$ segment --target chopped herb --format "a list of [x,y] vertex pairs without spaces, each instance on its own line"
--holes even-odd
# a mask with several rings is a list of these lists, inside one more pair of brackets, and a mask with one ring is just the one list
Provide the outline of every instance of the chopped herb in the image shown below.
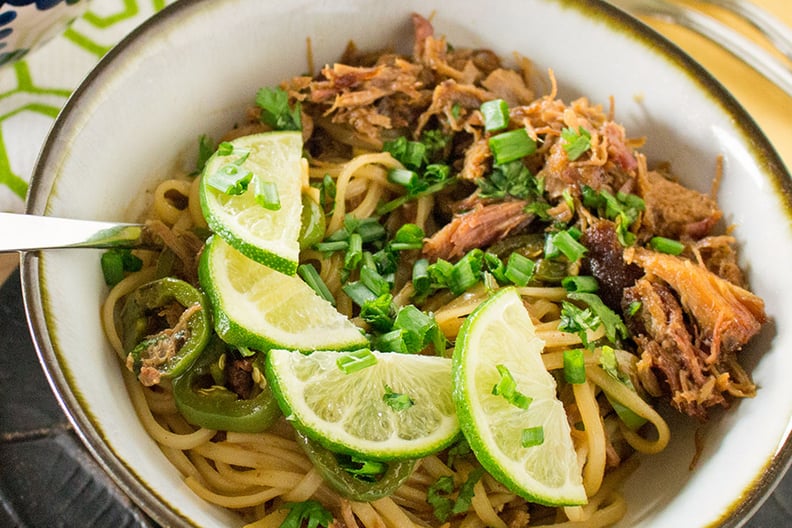
[[340,454],[334,454],[340,467],[358,479],[367,482],[376,482],[381,475],[387,470],[387,463],[363,458],[352,455]]
[[605,327],[606,335],[611,342],[615,343],[628,336],[628,331],[622,319],[615,312],[605,305],[599,297],[595,293],[579,292],[572,292],[567,295],[572,299],[581,301],[587,304],[596,315]]
[[520,128],[513,130],[500,133],[489,138],[488,143],[494,157],[496,165],[499,165],[520,159],[535,152],[537,147],[536,143],[528,134],[525,128]]
[[307,501],[294,503],[294,502],[283,504],[279,509],[288,509],[289,513],[280,525],[280,528],[301,528],[304,526],[307,528],[317,528],[321,526],[329,528],[333,522],[333,515],[317,501],[312,500]]
[[340,353],[336,361],[337,367],[346,374],[350,374],[356,372],[373,365],[377,362],[376,356],[368,349],[361,349],[353,352]]
[[599,285],[597,279],[592,276],[579,275],[577,276],[568,276],[561,280],[562,285],[568,292],[594,292],[598,291]]
[[477,248],[475,248],[462,257],[453,267],[447,283],[448,288],[456,295],[461,294],[481,280],[481,273],[483,269],[483,251]]
[[631,227],[645,208],[645,203],[639,196],[620,192],[614,195],[606,190],[596,191],[590,187],[584,185],[581,190],[584,205],[590,209],[596,210],[599,216],[612,220],[617,223],[617,236],[620,242],[624,246],[632,245],[635,241],[635,235],[629,231]]
[[564,351],[563,355],[564,375],[565,380],[569,383],[576,384],[580,384],[585,383],[586,379],[585,360],[583,349],[570,349]]
[[587,151],[589,150],[591,146],[590,142],[591,138],[591,133],[580,125],[577,132],[570,128],[564,128],[561,132],[561,136],[564,142],[563,147],[570,161],[575,161]]
[[451,108],[452,117],[456,120],[458,120],[461,114],[461,107],[459,103],[454,103]]
[[587,308],[584,310],[571,303],[564,301],[561,308],[559,330],[566,332],[577,334],[585,347],[589,347],[587,332],[595,330],[600,325],[600,319],[591,309]]
[[393,325],[393,297],[388,291],[372,299],[365,301],[361,306],[360,316],[365,321],[380,332],[386,332],[391,330]]
[[576,262],[585,255],[588,250],[584,245],[577,241],[576,236],[577,233],[570,229],[551,233],[546,236],[545,250],[545,258],[555,258],[563,254],[570,262]]
[[383,151],[390,153],[392,157],[410,169],[417,170],[421,168],[426,161],[427,148],[423,143],[409,140],[404,136],[391,141],[387,141],[383,143]]
[[215,150],[212,140],[206,135],[204,134],[199,136],[198,145],[198,155],[196,163],[196,170],[191,174],[197,175],[202,172],[208,159],[212,156]]
[[544,191],[544,181],[540,178],[536,178],[520,160],[517,160],[495,166],[491,174],[486,178],[482,178],[477,181],[479,188],[479,193],[482,198],[505,198],[507,195],[526,200],[541,198]]
[[642,305],[641,301],[632,301],[628,306],[626,312],[629,317],[633,316],[641,309]]
[[513,283],[518,286],[523,287],[527,285],[532,279],[535,265],[534,261],[526,257],[519,253],[515,252],[510,254],[505,270],[504,275]]
[[261,121],[276,130],[302,130],[301,115],[301,110],[299,102],[295,104],[294,109],[290,108],[288,100],[288,93],[284,90],[280,88],[261,88],[257,93],[255,103],[261,108],[260,117]]
[[385,385],[385,391],[383,397],[384,402],[395,411],[400,412],[412,407],[415,403],[408,395],[400,393],[396,393],[387,385]]
[[658,236],[650,238],[649,245],[656,251],[673,255],[679,255],[684,251],[685,245],[678,241],[664,237]]
[[357,269],[362,259],[363,251],[363,240],[360,233],[352,233],[348,239],[348,247],[344,256],[344,264],[343,266],[345,270],[349,271]]
[[262,180],[258,177],[253,178],[255,193],[255,199],[258,204],[264,208],[270,210],[279,210],[281,206],[278,189],[274,182],[266,181]]
[[405,250],[412,250],[421,249],[423,245],[423,241],[425,234],[422,228],[415,224],[408,223],[403,225],[398,229],[389,245],[390,249],[398,251]]
[[503,130],[509,125],[509,111],[508,104],[502,98],[483,102],[480,107],[484,122],[485,131],[489,132]]
[[523,429],[521,435],[521,446],[525,448],[541,445],[544,441],[544,430],[542,425],[534,427]]
[[421,135],[421,142],[426,146],[426,156],[429,162],[437,162],[443,160],[445,157],[446,150],[453,140],[453,135],[444,133],[441,129],[434,129],[432,130],[424,130]]
[[465,457],[472,454],[472,449],[468,443],[462,435],[462,438],[447,451],[447,457],[448,455],[447,464],[450,467],[454,467],[455,462],[457,459]]
[[527,409],[530,405],[533,399],[518,391],[516,382],[507,367],[500,364],[496,366],[497,370],[500,375],[500,381],[492,387],[492,394],[501,396],[511,404],[521,409]]
[[474,495],[474,486],[480,480],[484,473],[483,468],[475,468],[469,475],[467,479],[460,488],[456,498],[451,498],[454,491],[454,480],[452,476],[444,476],[437,479],[429,488],[427,494],[427,501],[433,508],[435,517],[441,522],[445,522],[450,516],[466,512],[470,507],[472,499]]
[[416,296],[420,297],[427,294],[431,287],[431,279],[428,272],[429,263],[427,259],[422,258],[415,261],[412,272],[412,282],[415,293]]
[[[392,285],[390,281],[389,281],[378,272],[374,262],[366,262],[360,269],[360,281],[370,290],[376,295],[380,296],[390,292]],[[364,260],[373,260],[373,258],[369,252],[365,252],[363,255]]]
[[[630,377],[619,369],[615,351],[612,347],[606,346],[602,346],[600,353],[600,364],[605,372],[635,392],[635,388]],[[628,407],[623,405],[606,394],[606,397],[616,413],[625,425],[632,430],[637,430],[647,422],[646,419],[638,415]]]
[[325,209],[329,209],[328,214],[332,214],[335,206],[336,191],[337,189],[335,180],[328,174],[325,174],[319,186],[320,196],[320,203]]
[[207,184],[212,187],[225,194],[232,195],[241,195],[246,191],[253,177],[253,173],[249,170],[233,163],[229,163],[222,166],[214,173],[207,178]]
[[299,275],[318,295],[334,305],[335,305],[335,299],[322,279],[313,264],[307,263],[298,266],[297,271]]

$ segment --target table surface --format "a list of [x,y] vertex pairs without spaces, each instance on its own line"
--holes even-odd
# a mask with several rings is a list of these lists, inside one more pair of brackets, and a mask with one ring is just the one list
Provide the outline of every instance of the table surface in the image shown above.
[[[115,528],[139,526],[147,527],[156,525],[118,489],[86,451],[53,396],[39,364],[26,324],[20,288],[17,255],[0,254],[0,383],[0,527],[106,526]],[[687,51],[713,73],[735,96],[762,128],[788,166],[792,168],[792,103],[783,93],[715,45],[682,29],[656,21],[646,21]],[[100,57],[119,35],[102,36],[101,32],[91,33],[89,25],[107,32],[112,20],[124,33],[171,0],[93,0],[88,14],[74,23],[74,33],[49,44],[28,61],[35,66],[36,60],[45,61],[47,56],[58,57],[58,47],[68,41],[79,42]],[[761,508],[745,525],[750,528],[792,526],[792,473],[783,479]],[[788,0],[755,0],[760,4],[792,26],[792,3]],[[34,157],[29,156],[18,165],[17,175],[23,176],[31,170]],[[36,151],[43,135],[39,132],[28,148]],[[704,8],[712,14],[728,19],[722,12],[714,8]],[[0,84],[10,73],[0,70]],[[750,28],[740,27],[748,36],[755,36]],[[24,203],[20,201],[10,209],[22,210]]]

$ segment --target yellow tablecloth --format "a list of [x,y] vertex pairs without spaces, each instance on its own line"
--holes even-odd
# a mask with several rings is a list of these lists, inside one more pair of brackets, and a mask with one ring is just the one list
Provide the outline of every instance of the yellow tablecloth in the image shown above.
[[[642,19],[681,47],[706,68],[727,87],[756,121],[773,144],[784,161],[787,168],[792,170],[792,99],[777,87],[740,61],[714,43],[683,28],[646,18]],[[696,7],[725,21],[758,42],[763,43],[759,33],[751,27],[720,9],[702,3]],[[792,28],[792,0],[753,0],[754,3],[767,9]],[[692,6],[696,1],[689,1]]]

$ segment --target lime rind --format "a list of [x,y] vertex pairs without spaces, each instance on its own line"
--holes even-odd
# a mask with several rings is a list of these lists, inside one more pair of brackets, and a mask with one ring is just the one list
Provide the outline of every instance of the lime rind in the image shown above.
[[255,177],[275,183],[280,201],[280,210],[269,210],[256,203],[253,185],[240,195],[228,195],[208,185],[209,175],[213,174],[226,164],[239,158],[238,154],[224,156],[217,152],[206,162],[200,184],[199,194],[202,211],[210,229],[247,257],[288,275],[294,275],[298,265],[302,202],[301,198],[302,138],[299,132],[290,131],[286,132],[268,132],[241,137],[230,141],[235,150],[249,152],[248,157],[241,166],[251,171]]
[[[461,328],[453,356],[454,398],[462,432],[482,465],[497,479],[518,494],[530,501],[550,506],[568,506],[585,504],[587,499],[577,458],[563,404],[556,398],[556,382],[542,364],[541,353],[545,343],[535,335],[533,324],[517,292],[511,288],[505,288],[480,305],[468,318]],[[501,379],[496,365],[504,365],[515,380],[519,392],[534,399],[526,411],[517,407],[501,396],[492,394],[492,388]],[[525,447],[521,446],[521,433],[525,428],[543,427],[544,442],[539,446]],[[486,349],[486,358],[482,350],[483,342]]]
[[[265,373],[282,410],[298,430],[331,451],[384,461],[419,458],[440,451],[453,443],[459,435],[459,426],[451,393],[451,360],[442,357],[373,352],[377,360],[375,364],[352,373],[347,374],[337,366],[338,352],[319,351],[306,355],[285,350],[269,350]],[[405,410],[394,410],[383,399],[386,384],[393,392],[409,395],[415,404]]]
[[250,259],[234,249],[222,238],[215,235],[208,240],[199,262],[199,280],[213,307],[215,330],[224,341],[235,346],[243,346],[258,350],[267,350],[274,347],[308,351],[318,349],[350,350],[369,345],[363,332],[298,277],[286,275]]

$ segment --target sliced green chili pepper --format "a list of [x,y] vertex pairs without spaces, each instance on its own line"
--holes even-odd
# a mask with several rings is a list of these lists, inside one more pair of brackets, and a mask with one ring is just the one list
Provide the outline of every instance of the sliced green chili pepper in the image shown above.
[[[342,496],[355,501],[368,502],[393,494],[411,475],[415,466],[416,460],[397,460],[386,462],[375,462],[383,467],[383,471],[377,475],[367,474],[355,476],[340,458],[346,456],[337,454],[321,446],[296,430],[296,441],[302,447],[313,464],[319,471],[325,481]],[[365,465],[364,461],[358,461],[358,465]]]
[[173,393],[177,408],[187,421],[195,425],[209,429],[249,433],[261,432],[269,428],[282,414],[263,374],[264,368],[263,354],[259,353],[253,361],[252,370],[253,396],[247,399],[242,398],[236,393],[225,386],[233,352],[231,348],[215,336],[211,341],[199,358],[185,374],[173,380]]
[[128,295],[120,313],[121,339],[127,355],[126,360],[128,368],[133,371],[145,386],[158,384],[161,378],[174,378],[187,370],[205,347],[210,337],[209,305],[204,295],[188,283],[178,279],[168,277],[146,283]]

